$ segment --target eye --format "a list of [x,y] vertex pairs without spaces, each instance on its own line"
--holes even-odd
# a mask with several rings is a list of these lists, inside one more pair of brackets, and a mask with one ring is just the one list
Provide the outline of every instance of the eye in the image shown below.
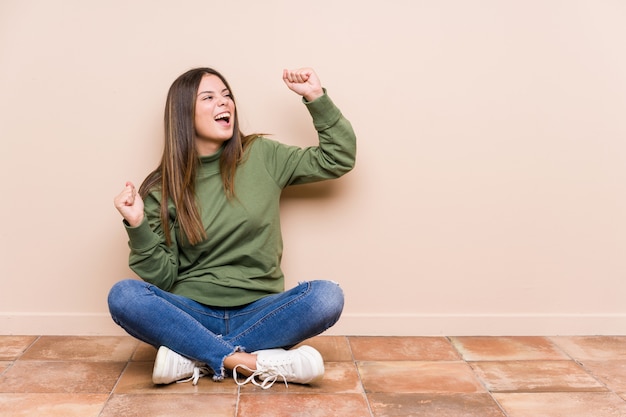
[[212,100],[213,98],[213,96],[209,95],[206,96],[201,99],[204,100]]

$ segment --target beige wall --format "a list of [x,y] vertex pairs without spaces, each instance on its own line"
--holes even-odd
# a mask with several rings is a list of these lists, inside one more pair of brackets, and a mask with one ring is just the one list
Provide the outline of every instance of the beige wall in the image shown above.
[[0,0],[0,219],[0,334],[122,334],[108,317],[105,298],[112,283],[128,276],[126,236],[111,200],[128,179],[139,183],[160,157],[162,109],[167,88],[175,77],[192,66],[212,66],[226,74],[238,98],[243,130],[270,132],[283,142],[306,145],[316,141],[307,113],[281,80],[282,67],[314,66],[332,97],[355,126],[360,144],[356,170],[338,181],[290,190],[284,198],[285,267],[289,287],[299,280],[322,278],[340,281],[348,295],[345,313],[333,334],[433,335],[438,334],[620,334],[626,330],[626,30],[626,3],[620,0],[442,1],[404,1],[320,0],[313,2],[266,0],[92,1]]

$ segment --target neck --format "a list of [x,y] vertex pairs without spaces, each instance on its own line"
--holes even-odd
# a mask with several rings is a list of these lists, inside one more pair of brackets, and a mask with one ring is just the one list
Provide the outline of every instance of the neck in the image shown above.
[[197,142],[196,145],[199,156],[210,156],[216,153],[221,149],[222,143],[201,142]]

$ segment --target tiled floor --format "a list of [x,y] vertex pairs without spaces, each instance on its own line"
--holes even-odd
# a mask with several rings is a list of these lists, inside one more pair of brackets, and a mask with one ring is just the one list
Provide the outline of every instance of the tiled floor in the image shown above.
[[326,374],[323,382],[313,386],[285,385],[277,382],[269,391],[250,385],[239,388],[231,379],[217,384],[209,378],[202,378],[196,387],[189,383],[155,387],[151,382],[151,371],[155,350],[129,337],[64,337],[0,336],[0,416],[74,417],[151,416],[273,417],[292,416],[375,417],[407,416],[468,417],[626,417],[626,337],[355,337],[321,336],[307,342],[320,350],[326,361]]

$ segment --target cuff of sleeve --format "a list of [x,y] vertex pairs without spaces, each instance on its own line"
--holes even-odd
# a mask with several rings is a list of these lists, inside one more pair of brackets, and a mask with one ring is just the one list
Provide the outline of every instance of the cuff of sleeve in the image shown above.
[[126,221],[123,222],[127,232],[129,239],[129,244],[132,249],[138,250],[154,246],[155,242],[158,238],[151,229],[149,223],[145,217],[141,224],[135,227],[130,226]]
[[335,124],[341,117],[341,113],[327,94],[324,88],[324,95],[310,102],[306,101],[303,97],[303,102],[306,106],[313,119],[314,126],[317,131],[321,131],[329,128]]

